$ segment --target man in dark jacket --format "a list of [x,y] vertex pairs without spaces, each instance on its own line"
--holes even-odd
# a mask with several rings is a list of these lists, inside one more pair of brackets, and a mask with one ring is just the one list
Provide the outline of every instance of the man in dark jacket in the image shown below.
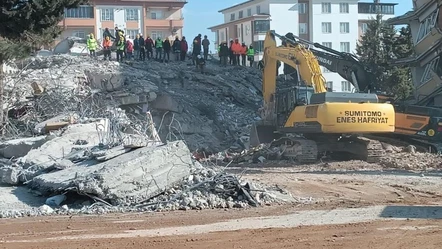
[[138,33],[133,41],[134,53],[134,59],[137,60],[139,59],[140,55],[140,50],[139,39],[140,35]]
[[105,30],[103,34],[103,38],[108,37],[112,38],[114,41],[116,38],[116,37],[112,35],[108,28],[105,28]]
[[176,61],[179,61],[180,59],[181,47],[181,43],[178,38],[178,37],[177,35],[173,43],[172,48],[175,58]]
[[167,62],[171,61],[170,60],[171,45],[169,39],[170,38],[166,38],[164,42],[163,43],[163,53],[164,51],[163,59],[163,63],[166,62],[166,55],[167,57]]
[[118,26],[116,26],[115,29],[115,43],[118,43],[119,41],[120,36],[120,32],[118,28]]
[[183,36],[181,42],[181,52],[180,57],[181,55],[181,61],[185,61],[186,55],[188,51],[188,44],[186,40],[185,36]]
[[138,40],[138,41],[140,48],[140,55],[139,59],[143,61],[145,61],[146,57],[145,42],[143,35],[144,34],[140,34]]
[[146,40],[145,41],[145,45],[147,54],[147,58],[149,59],[153,58],[153,49],[154,43],[152,39],[151,40],[150,36],[147,36]]
[[201,47],[198,43],[198,40],[195,39],[193,43],[192,56],[192,62],[194,66],[195,64],[198,69],[197,59],[197,55],[198,57],[201,53]]
[[199,35],[197,36],[193,39],[198,41],[198,45],[201,46],[202,44],[202,35],[201,34],[197,34]]
[[207,35],[205,35],[203,41],[202,39],[203,52],[204,56],[204,60],[207,60],[208,59],[208,55],[210,42],[207,38]]
[[227,64],[227,59],[229,56],[229,48],[227,44],[227,42],[223,41],[220,46],[220,50],[219,54],[221,62],[221,65],[226,66]]
[[229,64],[231,65],[235,64],[234,63],[235,56],[234,53],[232,49],[232,46],[234,42],[231,38],[229,48]]

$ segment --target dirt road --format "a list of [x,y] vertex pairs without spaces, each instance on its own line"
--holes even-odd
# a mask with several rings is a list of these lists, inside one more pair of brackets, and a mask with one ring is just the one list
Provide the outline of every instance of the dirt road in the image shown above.
[[242,173],[244,179],[252,179],[289,190],[299,200],[296,204],[248,209],[185,211],[166,213],[128,214],[117,214],[98,216],[47,217],[0,220],[0,248],[181,248],[305,248],[405,248],[441,248],[442,213],[441,176],[440,172],[430,172],[388,171],[375,165],[370,165],[359,162],[351,162],[344,165],[332,164],[294,167],[279,165],[250,165],[244,173],[245,166],[228,169],[232,172]]

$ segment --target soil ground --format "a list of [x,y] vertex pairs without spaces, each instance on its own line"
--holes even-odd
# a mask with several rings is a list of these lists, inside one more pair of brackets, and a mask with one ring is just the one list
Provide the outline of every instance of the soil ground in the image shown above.
[[231,172],[242,174],[243,178],[278,186],[289,191],[300,201],[294,204],[245,209],[187,211],[165,213],[125,214],[113,214],[98,216],[45,217],[0,220],[0,248],[180,248],[299,248],[436,248],[442,248],[442,208],[438,208],[442,202],[442,172],[385,170],[379,165],[354,161],[342,163],[327,163],[310,166],[283,164],[264,164],[242,165],[227,169]]

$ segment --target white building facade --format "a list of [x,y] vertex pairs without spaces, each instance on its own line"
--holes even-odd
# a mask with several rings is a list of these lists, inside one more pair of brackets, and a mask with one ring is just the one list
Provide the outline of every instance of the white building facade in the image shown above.
[[[256,51],[255,61],[259,61],[262,57],[265,34],[268,30],[273,30],[277,33],[283,35],[289,32],[304,39],[312,41],[342,52],[354,53],[359,39],[367,27],[366,23],[380,13],[387,19],[394,16],[394,4],[376,3],[361,3],[357,0],[250,0],[243,3],[218,11],[224,15],[224,23],[210,28],[215,34],[216,45],[223,41],[236,38],[248,45],[253,44]],[[343,92],[350,92],[354,90],[352,85],[337,74],[322,68],[324,77],[326,78],[328,91]]]

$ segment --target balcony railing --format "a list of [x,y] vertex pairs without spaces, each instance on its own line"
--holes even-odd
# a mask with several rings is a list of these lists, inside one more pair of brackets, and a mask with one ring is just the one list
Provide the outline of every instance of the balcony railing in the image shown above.
[[80,6],[80,7],[72,9],[65,9],[64,17],[67,18],[76,18],[85,19],[94,18],[94,8],[91,6]]
[[358,3],[358,13],[363,14],[377,14],[390,15],[394,15],[394,4],[385,4],[367,3]]

